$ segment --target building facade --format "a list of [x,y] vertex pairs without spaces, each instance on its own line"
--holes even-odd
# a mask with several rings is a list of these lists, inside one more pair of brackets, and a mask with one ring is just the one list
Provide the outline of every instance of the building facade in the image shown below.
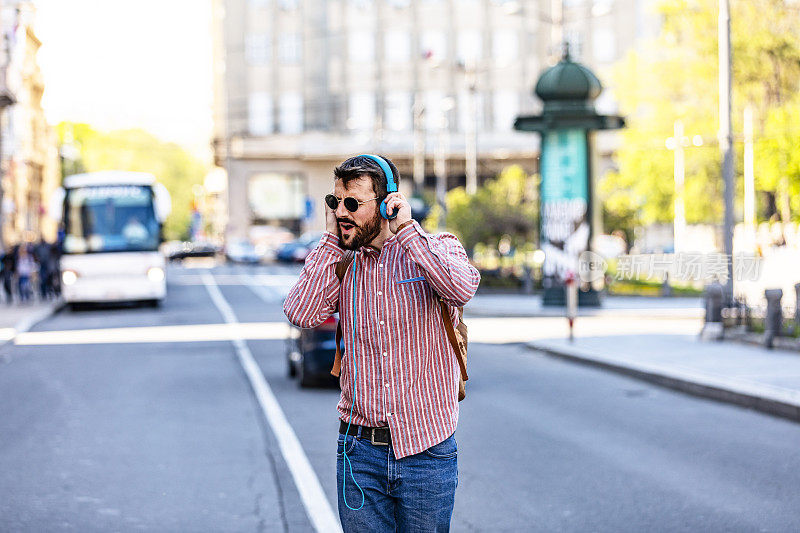
[[[531,173],[537,171],[538,138],[512,130],[516,115],[538,112],[540,104],[531,93],[539,73],[555,61],[561,46],[554,46],[554,26],[571,43],[572,55],[604,77],[610,66],[641,39],[655,33],[656,21],[648,9],[653,0],[563,0],[563,4],[547,0],[214,0],[214,147],[216,164],[227,170],[229,207],[227,237],[246,238],[255,225],[282,225],[297,231],[324,227],[323,196],[332,189],[332,168],[347,157],[361,153],[384,153],[396,163],[402,176],[401,190],[407,193],[434,189],[437,180],[448,188],[467,184],[468,190],[509,164],[518,163]],[[601,112],[616,112],[612,87],[597,102]],[[613,150],[613,139],[600,143],[602,151]]]
[[44,238],[52,242],[56,237],[57,228],[54,221],[46,215],[51,193],[60,185],[60,165],[56,134],[46,121],[41,103],[44,90],[44,82],[36,57],[41,44],[34,31],[35,9],[31,1],[5,1],[0,9],[4,46],[1,56],[3,76],[9,94],[13,96],[13,103],[0,112],[0,185],[3,194],[0,203],[0,245],[6,247],[25,242],[31,242]]

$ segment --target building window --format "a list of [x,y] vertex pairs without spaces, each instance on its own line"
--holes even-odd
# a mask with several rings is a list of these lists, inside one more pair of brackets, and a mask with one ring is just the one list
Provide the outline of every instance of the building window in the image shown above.
[[394,91],[386,93],[385,102],[385,113],[386,129],[394,131],[409,131],[411,124],[412,103],[411,94],[407,92],[399,91]]
[[483,107],[483,95],[479,93],[475,93],[471,95],[469,91],[462,89],[458,95],[458,126],[461,131],[466,131],[470,121],[472,121],[477,132],[481,129],[484,122]]
[[280,132],[286,134],[300,134],[303,130],[303,107],[302,94],[295,92],[281,94],[280,100]]
[[272,99],[270,94],[266,92],[252,92],[248,98],[248,129],[250,134],[256,136],[266,135],[272,133],[274,127]]
[[410,58],[410,49],[411,45],[409,33],[402,31],[393,30],[387,32],[385,36],[385,56],[387,61],[396,63],[407,62]]
[[375,112],[375,100],[374,93],[370,91],[355,91],[349,95],[349,110],[347,122],[348,129],[356,131],[370,131],[374,128]]
[[360,63],[371,62],[374,58],[374,36],[372,32],[366,31],[357,31],[348,34],[348,56],[351,62]]
[[304,183],[301,177],[295,174],[271,172],[252,175],[248,180],[247,187],[247,196],[251,219],[255,222],[262,222],[274,220],[302,218],[305,213],[305,200],[303,188]]
[[282,64],[297,64],[301,62],[302,56],[302,46],[300,36],[298,33],[286,33],[279,36],[279,59]]
[[439,90],[429,90],[425,92],[424,99],[424,124],[426,130],[438,130],[442,124],[442,112],[444,93]]
[[477,61],[481,57],[482,39],[479,31],[475,30],[461,31],[458,36],[457,47],[457,60],[461,63],[466,65]]
[[291,11],[296,10],[299,4],[299,0],[278,0],[278,4],[282,10],[287,11]]
[[591,12],[593,17],[600,17],[605,16],[610,14],[613,9],[614,0],[593,0]]
[[421,34],[420,39],[420,48],[423,58],[435,61],[440,61],[446,58],[447,46],[446,36],[444,32],[438,31],[428,31]]
[[592,37],[593,53],[595,60],[602,62],[610,62],[614,61],[616,54],[616,40],[614,32],[607,28],[599,28],[594,30]]
[[496,131],[511,131],[515,120],[519,111],[519,101],[518,96],[515,91],[504,89],[495,91],[493,101],[494,127]]
[[505,66],[518,58],[518,36],[516,32],[512,30],[504,29],[502,30],[496,30],[493,35],[492,50],[493,59],[496,64]]
[[247,34],[245,41],[245,54],[246,60],[249,65],[260,65],[269,64],[271,57],[271,45],[269,35],[265,33],[260,33],[256,34]]

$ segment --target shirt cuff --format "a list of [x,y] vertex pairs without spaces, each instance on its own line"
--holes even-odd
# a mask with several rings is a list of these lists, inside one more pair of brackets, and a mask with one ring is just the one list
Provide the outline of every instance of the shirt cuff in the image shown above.
[[336,255],[340,257],[344,255],[345,251],[340,245],[339,237],[331,232],[325,232],[321,238],[319,246],[323,249]]

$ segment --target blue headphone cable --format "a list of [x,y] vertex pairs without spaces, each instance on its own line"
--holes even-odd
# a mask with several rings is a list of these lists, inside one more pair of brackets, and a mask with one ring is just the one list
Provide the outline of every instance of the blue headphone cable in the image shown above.
[[[350,415],[342,446],[343,448],[343,471],[342,492],[343,500],[347,508],[354,511],[359,510],[363,507],[365,499],[364,492],[353,476],[352,465],[346,451],[346,438],[349,434],[349,430],[352,422],[352,418],[356,395],[355,393],[357,384],[358,370],[355,359],[355,340],[356,318],[356,300],[355,296],[356,290],[356,258],[354,257],[352,262],[353,272],[353,288],[352,292],[353,308],[353,319],[352,317],[353,326],[351,338],[351,357],[355,371],[354,376]],[[361,493],[362,499],[361,505],[357,508],[353,508],[347,503],[345,491],[348,464],[351,478]]]

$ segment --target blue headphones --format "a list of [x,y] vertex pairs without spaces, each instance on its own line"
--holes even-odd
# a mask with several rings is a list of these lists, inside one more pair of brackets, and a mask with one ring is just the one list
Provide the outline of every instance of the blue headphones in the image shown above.
[[[377,163],[381,168],[387,180],[387,193],[397,192],[398,188],[394,180],[393,174],[389,165],[382,157],[369,154],[363,154],[358,157],[367,158]],[[397,214],[396,210],[393,214],[387,214],[386,199],[384,199],[380,205],[380,213],[383,218],[390,220],[396,218]]]

